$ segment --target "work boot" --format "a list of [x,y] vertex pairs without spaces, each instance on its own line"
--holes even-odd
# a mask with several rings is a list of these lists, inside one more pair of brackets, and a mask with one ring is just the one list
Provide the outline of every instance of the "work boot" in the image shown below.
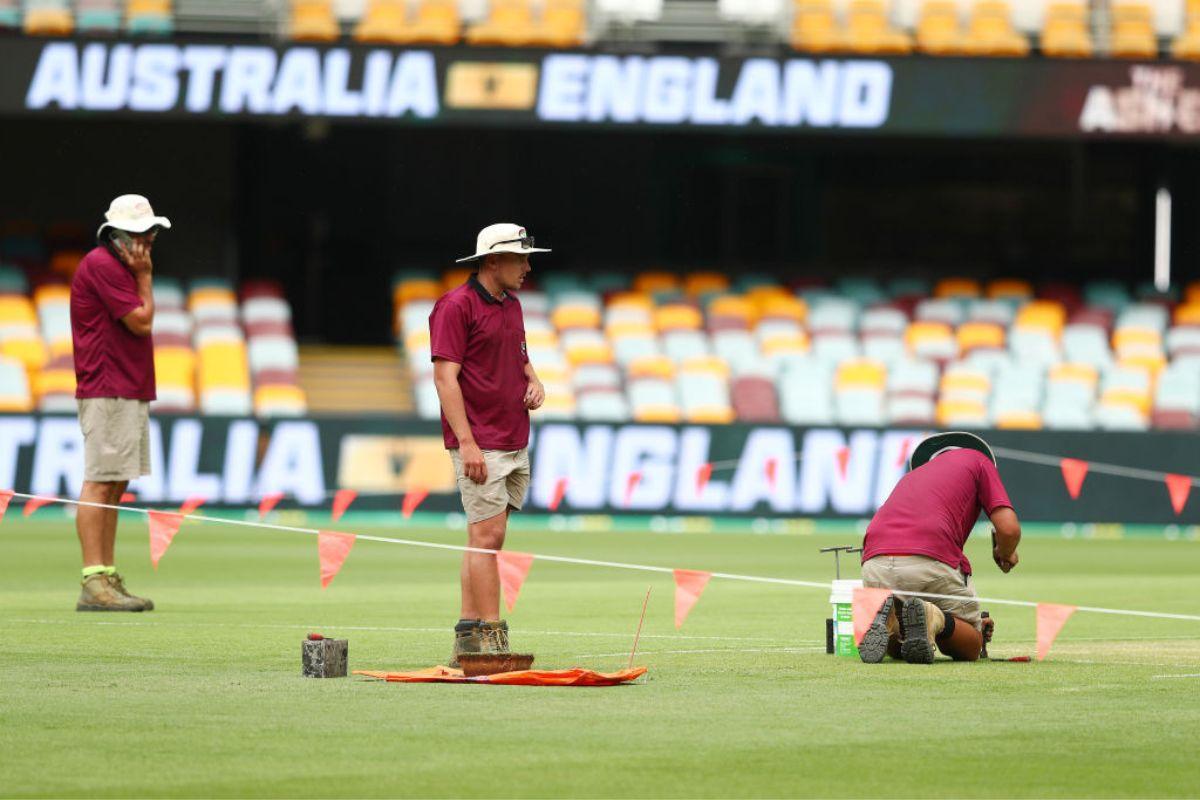
[[945,624],[944,612],[935,605],[917,598],[907,598],[903,604],[902,618],[903,640],[901,648],[902,657],[908,663],[932,664],[934,660],[935,652],[935,637],[943,631]]
[[889,595],[884,601],[858,646],[860,657],[863,662],[872,664],[881,662],[887,652],[889,639],[893,632],[899,633],[899,623],[895,619],[895,599],[894,595]]
[[108,576],[110,584],[120,594],[124,596],[140,602],[143,606],[143,610],[150,611],[156,607],[151,599],[138,596],[131,593],[126,589],[122,576],[118,573],[114,573]]
[[97,573],[90,576],[82,581],[82,590],[76,607],[76,611],[111,611],[140,612],[144,610],[144,606],[141,601],[120,593],[113,587],[108,575]]
[[481,652],[481,641],[480,628],[481,622],[477,620],[461,621],[455,625],[455,637],[452,656],[447,666],[453,669],[461,668],[458,658],[459,654]]
[[480,626],[481,646],[480,653],[509,653],[508,627],[506,621],[502,620],[482,622]]

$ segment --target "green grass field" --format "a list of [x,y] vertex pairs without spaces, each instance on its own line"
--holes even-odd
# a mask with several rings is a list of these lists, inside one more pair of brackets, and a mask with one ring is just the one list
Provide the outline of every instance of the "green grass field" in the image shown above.
[[[79,555],[70,522],[25,522],[12,512],[0,527],[5,579],[0,584],[0,796],[307,797],[311,796],[616,797],[812,796],[963,797],[1196,796],[1200,786],[1200,624],[1080,613],[1067,624],[1048,662],[870,666],[823,654],[828,594],[819,590],[713,580],[680,633],[674,630],[671,576],[536,562],[510,620],[514,648],[536,652],[539,666],[614,669],[625,662],[646,587],[654,587],[638,662],[651,669],[639,684],[605,689],[389,684],[357,678],[316,682],[299,677],[299,643],[309,630],[349,638],[351,669],[425,668],[446,657],[457,608],[457,553],[359,541],[329,591],[320,591],[314,538],[196,522],[185,525],[156,573],[149,567],[144,520],[125,518],[117,559],[133,591],[153,597],[159,610],[143,615],[75,614]],[[1200,611],[1200,542],[1028,538],[1018,571],[1003,577],[978,543],[970,549],[982,595],[1187,613]],[[508,546],[525,551],[814,580],[830,579],[833,565],[816,549],[854,538],[792,535],[513,532]],[[1033,653],[1033,610],[991,607],[997,621],[996,656]],[[460,535],[430,530],[403,536],[459,543]],[[385,528],[342,527],[389,536]]]

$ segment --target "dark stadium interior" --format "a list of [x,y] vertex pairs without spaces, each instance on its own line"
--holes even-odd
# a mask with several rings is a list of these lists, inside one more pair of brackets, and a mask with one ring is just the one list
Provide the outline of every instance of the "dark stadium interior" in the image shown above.
[[1174,195],[1174,259],[1177,281],[1200,277],[1200,150],[1161,144],[866,139],[801,136],[587,132],[396,128],[363,125],[268,125],[40,121],[4,124],[5,151],[23,153],[5,167],[11,186],[43,186],[40,192],[3,194],[0,215],[45,225],[66,220],[91,223],[114,191],[142,191],[177,222],[161,250],[160,269],[167,273],[282,279],[297,311],[298,336],[332,342],[385,342],[390,335],[388,281],[398,266],[449,266],[453,257],[467,253],[482,222],[501,218],[519,221],[557,251],[535,267],[585,270],[591,267],[764,269],[788,278],[842,273],[1001,276],[1080,281],[1102,277],[1149,281],[1153,255],[1153,194],[1166,180]]

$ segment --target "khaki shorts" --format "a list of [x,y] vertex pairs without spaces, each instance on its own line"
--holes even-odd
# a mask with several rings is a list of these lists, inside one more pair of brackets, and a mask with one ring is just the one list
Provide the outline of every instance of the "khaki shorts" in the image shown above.
[[980,630],[981,616],[977,596],[966,575],[942,562],[925,556],[911,555],[907,556],[876,556],[863,564],[861,573],[864,586],[935,594],[952,595],[964,598],[959,600],[924,598],[931,603]]
[[150,474],[149,419],[149,402],[122,398],[85,398],[77,400],[80,423],[84,438],[84,480],[99,482],[117,482],[133,480],[141,476]]
[[530,463],[527,449],[512,451],[482,450],[487,470],[487,480],[481,484],[475,482],[465,475],[459,449],[449,450],[455,471],[464,509],[469,523],[479,522],[504,513],[506,509],[521,510],[530,481]]

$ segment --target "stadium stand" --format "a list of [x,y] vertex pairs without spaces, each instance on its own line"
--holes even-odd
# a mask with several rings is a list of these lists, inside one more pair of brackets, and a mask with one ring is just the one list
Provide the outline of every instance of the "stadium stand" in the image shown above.
[[[1026,281],[945,279],[930,287],[918,281],[896,280],[888,284],[845,278],[825,287],[808,282],[790,287],[751,274],[731,278],[702,272],[685,277],[648,271],[624,280],[612,274],[547,276],[539,288],[521,292],[530,357],[547,387],[547,406],[535,414],[543,418],[661,422],[782,422],[800,425],[925,425],[1037,429],[1196,429],[1200,422],[1200,285],[1189,287],[1182,302],[1110,282],[1095,282],[1079,288],[1049,284],[1036,289]],[[422,272],[398,274],[394,287],[397,340],[412,373],[417,413],[431,419],[439,415],[428,344],[428,316],[438,295],[467,277],[458,270],[443,280]]]
[[25,11],[23,21],[23,29],[26,34],[37,36],[68,36],[75,32],[75,20],[70,7],[66,0],[25,0]]
[[174,31],[174,17],[171,0],[128,0],[126,11],[126,27],[131,34],[159,35],[171,35]]

